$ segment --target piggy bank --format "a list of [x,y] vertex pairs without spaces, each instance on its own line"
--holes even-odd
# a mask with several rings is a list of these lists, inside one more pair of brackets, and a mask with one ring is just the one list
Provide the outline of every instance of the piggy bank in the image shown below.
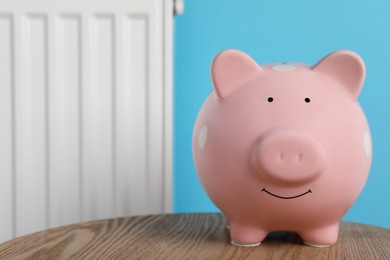
[[357,100],[365,79],[365,66],[363,60],[352,51],[343,50],[334,52],[326,56],[313,66],[296,63],[286,63],[259,65],[248,55],[238,50],[224,50],[214,58],[211,68],[211,76],[214,89],[203,104],[196,121],[193,133],[193,156],[198,175],[202,185],[210,198],[226,217],[230,231],[231,244],[239,246],[257,246],[271,231],[284,231],[297,233],[306,245],[322,247],[331,245],[337,242],[340,221],[356,199],[364,186],[369,173],[372,156],[372,147],[369,127],[364,114]]

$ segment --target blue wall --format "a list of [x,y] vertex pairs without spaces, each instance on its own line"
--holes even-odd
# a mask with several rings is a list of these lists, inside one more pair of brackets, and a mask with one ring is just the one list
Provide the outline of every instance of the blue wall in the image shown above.
[[374,156],[371,172],[365,189],[345,218],[347,220],[384,226],[390,228],[390,47],[390,0],[328,0],[324,1],[306,0],[262,0],[186,0],[186,9],[184,15],[176,18],[175,31],[174,156],[174,211],[179,212],[201,212],[218,210],[210,201],[199,183],[192,159],[191,148],[192,129],[198,112],[204,99],[212,89],[209,76],[210,63],[215,55],[220,51],[227,48],[236,48],[247,52],[260,63],[291,61],[313,64],[329,52],[339,49],[350,49],[360,54],[366,63],[367,75],[365,86],[359,98],[370,124],[373,138]]

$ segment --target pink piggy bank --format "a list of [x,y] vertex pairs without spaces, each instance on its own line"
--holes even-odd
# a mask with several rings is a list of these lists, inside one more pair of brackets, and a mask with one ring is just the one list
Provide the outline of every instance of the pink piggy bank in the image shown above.
[[312,67],[303,64],[289,63],[258,65],[249,55],[237,50],[226,50],[216,56],[211,67],[211,74],[214,90],[207,98],[200,111],[193,131],[193,153],[195,165],[201,182],[209,197],[226,216],[230,230],[231,244],[239,246],[258,246],[270,231],[286,231],[298,233],[306,245],[322,247],[331,245],[337,242],[340,221],[364,187],[370,169],[372,154],[370,131],[364,114],[357,100],[365,79],[365,66],[363,60],[354,52],[343,50],[329,54]]

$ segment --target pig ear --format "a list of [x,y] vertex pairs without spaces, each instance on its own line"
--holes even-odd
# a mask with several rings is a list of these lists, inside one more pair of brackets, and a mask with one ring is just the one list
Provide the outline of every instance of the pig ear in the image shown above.
[[342,50],[331,53],[318,62],[312,69],[315,71],[319,71],[332,76],[338,79],[348,90],[351,94],[354,99],[357,98],[362,88],[364,83],[366,70],[365,69],[365,65],[361,57],[354,52],[345,50]]
[[238,50],[231,49],[220,52],[214,59],[211,66],[211,75],[214,88],[219,97],[223,98],[227,96],[246,82],[252,79],[257,75],[263,71],[263,70],[250,56],[245,53]]

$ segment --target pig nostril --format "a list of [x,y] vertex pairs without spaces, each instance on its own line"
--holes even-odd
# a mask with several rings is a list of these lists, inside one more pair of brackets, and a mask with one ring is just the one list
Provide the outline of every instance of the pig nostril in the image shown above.
[[302,162],[303,158],[303,154],[302,153],[298,153],[297,155],[297,159],[299,163]]
[[279,160],[282,161],[284,160],[285,156],[285,154],[284,153],[280,153],[279,156]]

